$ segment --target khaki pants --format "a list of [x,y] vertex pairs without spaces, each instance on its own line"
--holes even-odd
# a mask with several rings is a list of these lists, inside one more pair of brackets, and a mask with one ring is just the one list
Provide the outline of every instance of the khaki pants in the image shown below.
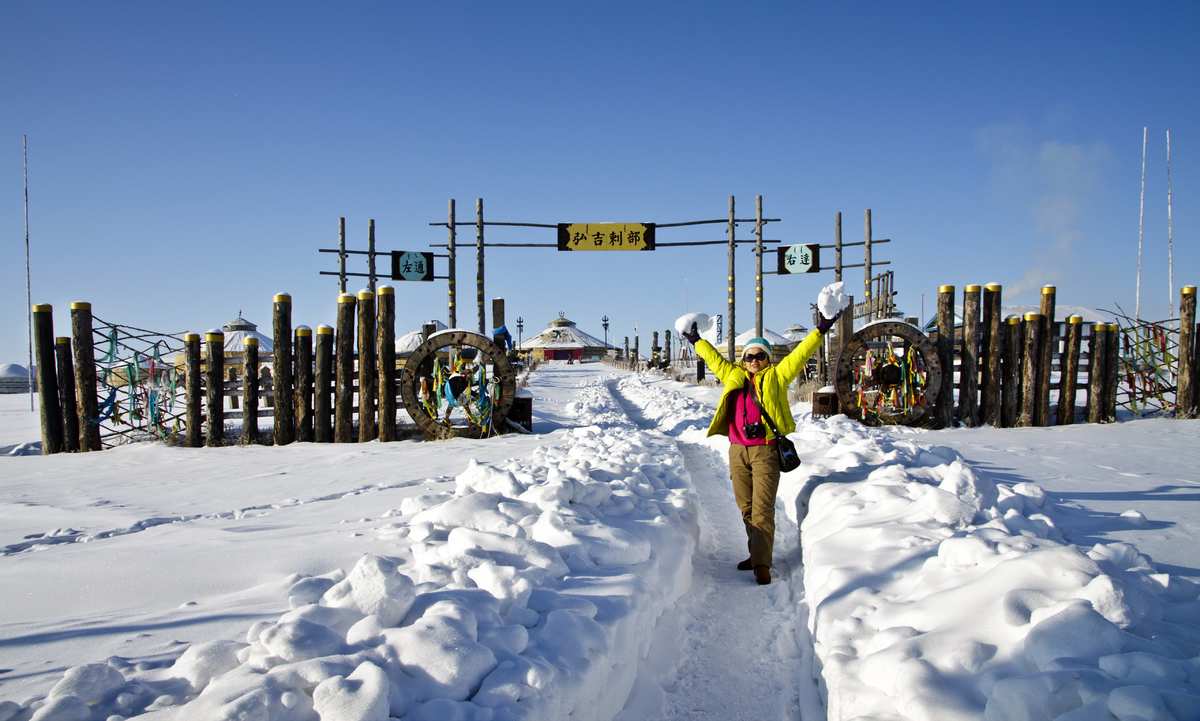
[[780,475],[779,459],[776,447],[769,445],[745,446],[731,443],[729,451],[729,464],[735,498],[745,525],[752,565],[771,565],[772,560],[775,525],[775,501]]

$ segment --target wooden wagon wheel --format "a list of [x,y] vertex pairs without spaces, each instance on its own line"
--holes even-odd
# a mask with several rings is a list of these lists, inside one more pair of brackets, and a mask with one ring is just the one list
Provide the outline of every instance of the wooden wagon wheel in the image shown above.
[[[931,422],[941,384],[942,370],[935,346],[916,326],[899,321],[882,321],[869,324],[852,335],[839,354],[836,363],[835,385],[841,409],[847,415],[870,425],[892,424],[918,426]],[[896,364],[882,363],[881,366],[894,365],[899,368],[900,378],[876,371],[868,376],[865,371],[867,353],[889,348],[889,341],[900,338],[902,363]],[[870,405],[864,410],[859,398],[870,401]],[[899,402],[875,400],[900,397]],[[908,354],[909,349],[915,350],[915,356]]]
[[[516,385],[516,374],[505,353],[486,336],[465,330],[444,330],[431,335],[414,350],[407,360],[398,380],[402,399],[406,410],[428,439],[445,439],[458,437],[481,438],[504,430],[506,417],[515,397]],[[476,366],[481,365],[486,369],[490,367],[490,376],[499,380],[498,390],[490,400],[490,424],[484,427],[471,423],[431,416],[418,396],[423,377],[428,387],[432,384],[431,373],[436,361],[446,361],[452,355],[459,357],[466,355],[458,351],[469,347],[476,351]],[[453,354],[440,352],[448,348],[456,349]]]

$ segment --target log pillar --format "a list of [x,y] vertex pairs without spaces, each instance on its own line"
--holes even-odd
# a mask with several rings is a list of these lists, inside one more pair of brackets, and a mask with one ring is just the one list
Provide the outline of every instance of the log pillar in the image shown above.
[[981,423],[997,427],[1001,427],[1001,359],[1005,329],[1002,317],[1002,286],[996,282],[984,285],[983,304],[983,349],[981,403]]
[[1042,334],[1044,317],[1039,313],[1026,313],[1024,317],[1024,348],[1022,356],[1022,375],[1020,408],[1016,426],[1027,427],[1036,425],[1037,409],[1039,398],[1037,384],[1041,354]]
[[1090,331],[1088,350],[1088,382],[1087,419],[1089,423],[1099,423],[1104,421],[1104,407],[1102,399],[1107,357],[1108,325],[1104,323],[1093,323]]
[[258,373],[259,361],[259,340],[253,336],[244,338],[244,349],[242,373],[243,420],[240,441],[241,445],[253,445],[258,443],[259,377]]
[[1040,312],[1044,319],[1041,355],[1039,363],[1038,394],[1036,425],[1041,426],[1051,425],[1050,399],[1050,381],[1054,356],[1057,350],[1057,325],[1055,321],[1056,286],[1046,285],[1041,290],[1041,299]]
[[1119,381],[1120,364],[1120,352],[1122,337],[1120,326],[1116,323],[1108,323],[1108,342],[1106,346],[1107,357],[1106,359],[1103,397],[1104,401],[1105,417],[1108,422],[1113,422],[1117,421],[1116,408],[1116,398]]
[[394,289],[390,286],[382,286],[378,289],[377,304],[377,351],[376,355],[378,363],[378,439],[382,442],[396,441],[396,394],[395,305]]
[[51,305],[45,304],[32,305],[36,369],[43,456],[64,451],[62,409],[60,404],[56,366],[55,341],[53,329],[53,310]]
[[310,442],[314,441],[313,356],[313,340],[311,327],[301,325],[295,329],[295,382],[294,397],[296,440],[300,442]]
[[1065,343],[1061,363],[1059,397],[1057,406],[1056,423],[1060,425],[1066,425],[1074,423],[1081,341],[1082,317],[1078,315],[1071,315],[1067,320],[1067,327]]
[[336,364],[334,438],[336,443],[347,443],[354,442],[353,418],[354,391],[354,329],[356,306],[356,299],[354,295],[343,293],[338,298],[335,364]]
[[218,330],[210,330],[205,335],[206,366],[205,371],[206,395],[206,406],[205,445],[211,447],[223,446],[224,424],[224,333]]
[[72,332],[74,352],[75,383],[77,400],[79,435],[78,445],[82,452],[101,450],[97,388],[97,376],[94,351],[93,318],[90,303],[78,301],[71,303]]
[[317,329],[315,355],[314,392],[314,440],[319,443],[328,443],[333,441],[331,398],[333,369],[333,349],[334,329],[330,326],[322,324]]
[[377,390],[375,340],[376,314],[374,293],[369,290],[361,290],[358,294],[358,353],[359,443],[376,439],[375,407]]
[[197,333],[187,333],[184,338],[186,371],[185,380],[186,421],[185,438],[185,445],[193,448],[202,446],[202,392],[201,369],[201,336]]
[[1009,316],[1006,322],[1006,334],[1003,357],[1001,412],[1001,427],[1012,427],[1016,424],[1020,407],[1022,375],[1021,366],[1024,344],[1022,321],[1021,316]]
[[978,389],[978,371],[980,296],[981,286],[972,284],[964,288],[964,306],[962,336],[960,343],[960,368],[958,410],[958,420],[968,427],[979,426]]
[[1197,418],[1198,395],[1196,381],[1197,377],[1196,308],[1196,286],[1184,286],[1180,292],[1180,326],[1177,367],[1177,383],[1176,418]]
[[287,445],[295,440],[295,409],[293,404],[294,364],[292,339],[291,296],[285,293],[275,294],[273,301],[273,366],[272,370],[274,410],[273,438],[276,446]]
[[63,422],[63,450],[70,452],[79,451],[80,434],[74,373],[72,360],[71,339],[65,336],[55,338],[55,353],[57,365],[58,395]]

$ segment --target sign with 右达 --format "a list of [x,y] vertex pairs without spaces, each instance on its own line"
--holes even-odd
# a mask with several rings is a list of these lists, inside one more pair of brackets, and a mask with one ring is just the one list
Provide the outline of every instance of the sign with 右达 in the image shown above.
[[655,223],[559,223],[557,227],[558,231],[558,251],[641,250],[655,250]]
[[434,281],[433,262],[433,253],[429,252],[391,251],[392,266],[391,279],[402,281]]
[[778,264],[777,273],[782,274],[813,273],[820,271],[819,254],[819,244],[801,244],[778,248]]

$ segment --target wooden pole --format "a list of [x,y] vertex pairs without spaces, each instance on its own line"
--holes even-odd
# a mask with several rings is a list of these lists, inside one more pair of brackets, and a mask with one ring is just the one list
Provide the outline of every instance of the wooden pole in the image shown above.
[[1196,371],[1197,367],[1196,322],[1196,286],[1188,285],[1180,289],[1180,326],[1177,369],[1176,417],[1189,419],[1197,417],[1197,402]]
[[433,323],[423,323],[421,329],[421,337],[423,342],[436,332],[436,325]]
[[345,217],[339,217],[339,293],[345,293],[347,285],[346,266],[346,261],[347,257],[346,250],[346,246]]
[[1024,317],[1025,334],[1022,361],[1023,366],[1020,407],[1017,425],[1023,427],[1036,425],[1037,410],[1039,399],[1037,384],[1041,354],[1041,345],[1043,341],[1044,317],[1039,313],[1026,313]]
[[630,358],[630,352],[629,337],[625,335],[624,340],[624,353],[623,357],[627,365]]
[[448,222],[448,271],[447,275],[448,291],[448,328],[457,328],[456,294],[456,201],[452,197],[449,201]]
[[671,331],[668,329],[664,331],[664,361],[669,366],[671,365],[672,351],[672,336]]
[[843,250],[842,231],[842,213],[838,211],[835,217],[835,236],[834,240],[835,260],[834,273],[835,271],[835,282],[839,282],[843,280],[842,274],[843,270],[843,259],[842,254]]
[[53,310],[51,305],[45,304],[31,305],[39,404],[43,456],[64,451],[62,410],[59,400],[58,382],[56,373],[55,342],[53,328]]
[[756,212],[755,235],[756,240],[755,253],[755,333],[756,337],[763,337],[763,271],[762,262],[763,256],[762,219],[763,215],[762,206],[762,195],[756,195]]
[[81,451],[97,451],[101,449],[99,430],[97,388],[97,376],[94,352],[93,317],[90,303],[78,301],[71,303],[72,331],[76,380],[77,405],[79,416],[78,422],[80,434],[78,443]]
[[936,347],[940,364],[942,368],[941,383],[935,411],[937,426],[943,428],[954,427],[954,356],[955,324],[954,305],[955,285],[940,285],[938,289],[937,314],[938,337]]
[[651,363],[656,363],[661,362],[661,349],[659,343],[659,335],[658,331],[653,331],[652,334],[651,357]]
[[640,370],[640,336],[636,335],[634,337],[634,351],[633,356],[631,359],[632,364],[631,367],[634,370]]
[[378,289],[377,302],[377,332],[376,337],[378,369],[378,439],[382,442],[396,441],[396,361],[395,338],[395,299],[394,288],[390,286],[383,286]]
[[503,298],[492,298],[492,336],[493,342],[500,346],[502,342],[500,338],[501,333],[505,325],[505,302]]
[[979,426],[978,390],[978,358],[979,338],[980,286],[972,284],[965,287],[962,338],[960,346],[960,369],[958,411],[958,419],[969,428]]
[[735,276],[736,236],[735,209],[736,203],[735,196],[729,195],[727,235],[728,239],[727,292],[727,307],[728,319],[726,345],[727,357],[731,362],[735,361],[735,339],[736,335],[735,300]]
[[273,301],[273,346],[272,391],[274,411],[273,422],[273,439],[276,446],[285,445],[295,441],[294,375],[293,377],[294,361],[292,350],[291,296],[285,293],[275,294]]
[[869,322],[875,319],[872,304],[874,300],[872,293],[872,246],[873,238],[871,209],[866,209],[864,215],[864,297],[866,320]]
[[376,288],[376,280],[377,282],[376,269],[375,236],[375,219],[369,219],[368,238],[368,289],[374,292]]
[[314,438],[314,384],[313,341],[311,328],[302,325],[295,329],[295,366],[296,370],[295,385],[295,413],[296,440],[302,442],[312,442]]
[[1056,286],[1047,285],[1042,287],[1040,311],[1043,317],[1043,342],[1039,367],[1038,390],[1038,401],[1036,422],[1037,426],[1047,426],[1052,424],[1050,408],[1050,384],[1053,362],[1057,349],[1058,338],[1057,325],[1055,321]]
[[1102,398],[1107,357],[1108,325],[1104,323],[1092,323],[1088,349],[1088,382],[1087,419],[1089,423],[1099,423],[1104,421],[1104,406]]
[[1001,427],[1001,362],[1003,334],[1002,311],[1002,286],[997,283],[985,284],[983,296],[983,346],[984,350],[981,397],[981,423],[997,427]]
[[218,447],[223,445],[224,427],[224,381],[223,377],[224,361],[224,334],[217,329],[205,333],[206,357],[205,379],[206,387],[206,431],[205,446]]
[[358,292],[358,384],[359,442],[366,442],[377,438],[377,428],[375,420],[375,407],[377,391],[375,341],[375,328],[376,318],[374,294],[367,289]]
[[317,327],[315,355],[316,357],[314,379],[314,440],[319,443],[329,443],[333,441],[331,399],[333,368],[333,351],[334,329],[330,326],[323,324]]
[[1120,368],[1120,351],[1122,335],[1119,325],[1115,323],[1108,323],[1108,329],[1109,333],[1106,348],[1107,355],[1105,368],[1104,393],[1104,399],[1105,417],[1108,422],[1113,422],[1117,421],[1116,408],[1116,399]]
[[201,417],[202,419],[201,402],[202,394],[201,387],[201,336],[197,333],[187,333],[184,338],[185,346],[186,370],[185,387],[186,409],[186,428],[185,445],[193,448],[202,446]]
[[1014,315],[1006,320],[1006,339],[1004,350],[1003,379],[1001,405],[1001,425],[1006,428],[1016,426],[1020,405],[1022,376],[1021,359],[1023,354],[1024,342],[1022,320],[1020,316]]
[[336,365],[334,439],[338,443],[354,443],[353,418],[354,390],[354,329],[356,306],[356,297],[350,294],[344,293],[338,296],[336,347],[335,361]]
[[485,303],[485,267],[483,199],[477,197],[476,206],[476,230],[477,236],[476,240],[477,262],[477,297],[478,331],[481,335],[486,333]]
[[1079,358],[1081,339],[1082,317],[1078,315],[1071,315],[1067,320],[1067,331],[1063,356],[1061,361],[1059,397],[1057,406],[1056,421],[1057,425],[1066,425],[1074,423],[1078,378]]
[[[838,345],[838,357],[849,342],[854,330],[854,318],[853,309],[855,301],[853,295],[848,295],[847,298],[848,303],[847,308],[848,312],[841,313],[837,320],[837,334],[839,338]],[[834,364],[838,362],[835,357]]]
[[73,367],[70,336],[55,338],[55,352],[57,364],[58,393],[63,422],[63,450],[70,452],[78,452],[80,444],[80,427],[76,394],[75,375]]
[[259,378],[258,372],[259,364],[259,340],[254,337],[246,337],[244,341],[244,349],[242,375],[243,419],[240,443],[244,445],[255,445],[258,441]]

